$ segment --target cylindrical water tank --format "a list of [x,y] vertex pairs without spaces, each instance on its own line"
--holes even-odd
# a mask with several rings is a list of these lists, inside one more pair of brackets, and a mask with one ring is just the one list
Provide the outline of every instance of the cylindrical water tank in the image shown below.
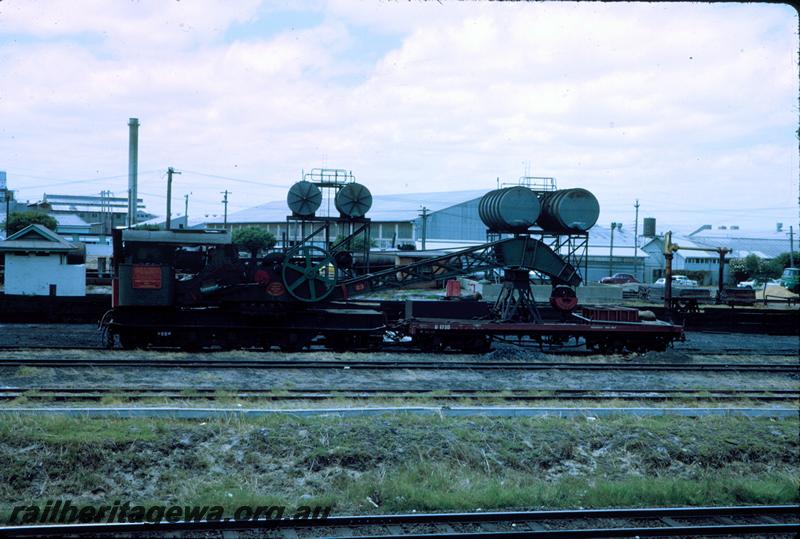
[[589,230],[596,222],[599,216],[599,204],[595,196],[587,190],[578,188],[548,192],[543,194],[541,202],[541,213],[537,223],[544,231],[561,232],[583,232]]
[[322,194],[318,186],[313,183],[306,181],[299,181],[291,187],[287,196],[287,203],[290,209],[295,215],[303,217],[312,217],[321,204],[322,200]]
[[490,230],[498,232],[521,232],[526,230],[536,222],[540,212],[540,203],[538,198],[532,190],[521,186],[507,188],[491,191],[483,196],[479,202],[478,209],[479,216],[483,222]]
[[346,217],[354,219],[364,217],[371,207],[372,203],[372,197],[370,192],[364,185],[354,182],[347,184],[338,191],[335,197],[335,206],[338,211]]
[[656,218],[647,217],[643,219],[643,236],[648,237],[656,237]]

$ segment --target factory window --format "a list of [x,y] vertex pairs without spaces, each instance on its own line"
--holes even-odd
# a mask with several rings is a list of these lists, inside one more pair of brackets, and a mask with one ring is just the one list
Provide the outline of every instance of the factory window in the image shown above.
[[412,223],[400,223],[398,227],[398,237],[406,239],[413,237],[413,228]]

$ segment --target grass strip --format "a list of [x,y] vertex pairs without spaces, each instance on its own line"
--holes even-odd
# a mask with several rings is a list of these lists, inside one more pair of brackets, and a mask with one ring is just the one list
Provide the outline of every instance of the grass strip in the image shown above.
[[114,499],[139,503],[220,505],[231,509],[243,504],[333,505],[335,514],[425,511],[454,511],[673,505],[800,503],[800,445],[797,419],[736,418],[620,417],[598,419],[520,418],[441,418],[397,415],[371,418],[278,417],[200,421],[4,416],[0,424],[0,520],[5,523],[13,505],[66,497],[74,503],[113,503]]

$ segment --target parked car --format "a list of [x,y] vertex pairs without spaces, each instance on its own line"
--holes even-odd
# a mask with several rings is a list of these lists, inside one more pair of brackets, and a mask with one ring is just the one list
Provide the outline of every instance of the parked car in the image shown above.
[[780,281],[782,286],[793,292],[800,293],[800,268],[791,267],[785,269],[781,277]]
[[616,273],[609,277],[605,277],[601,278],[599,282],[602,284],[619,284],[636,283],[640,283],[633,275],[625,273]]
[[770,279],[765,281],[757,279],[751,279],[737,283],[737,288],[746,288],[757,289],[761,288],[765,286],[781,286],[781,280],[777,279]]
[[[672,287],[697,287],[698,285],[697,281],[690,279],[683,275],[672,275]],[[665,287],[666,279],[662,277],[656,280],[652,287]]]

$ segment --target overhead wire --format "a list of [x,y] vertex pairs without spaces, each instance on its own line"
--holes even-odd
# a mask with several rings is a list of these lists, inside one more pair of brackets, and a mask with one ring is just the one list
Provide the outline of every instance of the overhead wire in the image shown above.
[[[109,176],[66,181],[49,184],[29,185],[19,188],[20,189],[38,189],[66,185],[70,185],[84,183],[90,183],[98,181],[104,181],[116,179],[127,178],[128,174],[124,174]],[[57,178],[52,178],[15,173],[14,176],[27,177],[37,179],[50,180],[54,180]],[[147,175],[160,171],[158,170],[151,170],[137,173],[140,175]]]

